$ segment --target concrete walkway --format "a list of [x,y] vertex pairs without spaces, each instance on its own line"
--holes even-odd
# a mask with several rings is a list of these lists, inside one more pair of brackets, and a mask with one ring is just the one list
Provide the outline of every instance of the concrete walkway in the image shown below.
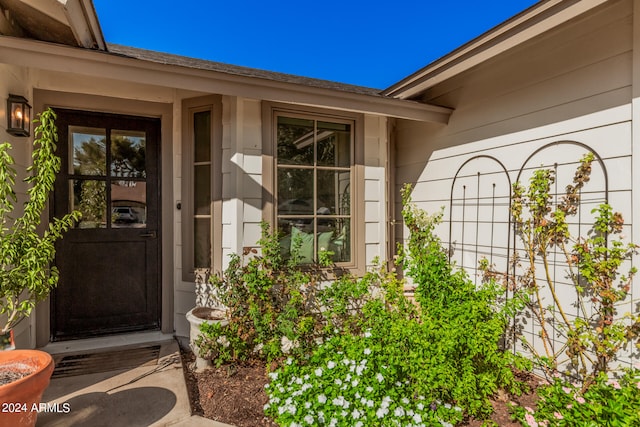
[[38,414],[37,427],[54,426],[128,427],[143,426],[188,426],[231,427],[227,425],[197,416],[192,416],[181,361],[177,340],[158,342],[161,346],[157,365],[143,366],[131,369],[75,376],[53,379],[43,396],[42,402],[48,404],[48,409]]

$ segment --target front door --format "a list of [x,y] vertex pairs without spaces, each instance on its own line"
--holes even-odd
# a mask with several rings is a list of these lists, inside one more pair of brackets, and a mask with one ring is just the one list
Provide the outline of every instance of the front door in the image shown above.
[[62,161],[61,172],[57,179],[54,194],[53,213],[57,218],[74,208],[82,213],[82,220],[60,240],[57,247],[56,264],[60,273],[59,284],[52,294],[51,315],[52,340],[70,339],[160,328],[160,203],[159,156],[160,120],[147,118],[55,109],[59,136],[58,151]]

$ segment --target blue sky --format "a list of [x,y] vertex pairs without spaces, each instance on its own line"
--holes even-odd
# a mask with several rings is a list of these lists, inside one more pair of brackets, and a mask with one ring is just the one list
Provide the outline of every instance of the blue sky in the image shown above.
[[221,62],[377,88],[387,87],[534,4],[534,0],[459,0],[455,1],[429,0],[327,0],[320,2],[283,0],[279,1],[255,0],[186,0],[180,1],[158,0],[93,0],[107,42]]

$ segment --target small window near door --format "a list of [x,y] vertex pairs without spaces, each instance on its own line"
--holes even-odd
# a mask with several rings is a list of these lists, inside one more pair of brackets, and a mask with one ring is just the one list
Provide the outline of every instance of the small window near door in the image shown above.
[[221,110],[219,97],[205,97],[185,100],[183,104],[184,115],[183,154],[183,174],[182,199],[180,203],[183,225],[183,280],[194,281],[196,272],[220,268],[221,252],[221,230],[215,227],[220,227],[221,207],[220,180],[216,173],[220,173],[220,157]]
[[193,162],[191,166],[193,181],[193,205],[191,206],[193,214],[193,241],[194,269],[211,268],[211,233],[212,229],[211,190],[211,168],[212,164],[211,153],[211,110],[194,112],[193,117]]

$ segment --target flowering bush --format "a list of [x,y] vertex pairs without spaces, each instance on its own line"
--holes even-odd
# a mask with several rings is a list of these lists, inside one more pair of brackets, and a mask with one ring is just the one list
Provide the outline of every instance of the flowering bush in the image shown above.
[[381,425],[455,425],[466,415],[485,416],[491,412],[490,397],[501,387],[518,394],[521,387],[514,377],[512,368],[527,365],[522,359],[500,349],[499,344],[506,325],[506,313],[494,304],[502,288],[492,283],[477,290],[462,272],[451,267],[439,239],[432,232],[440,216],[429,217],[411,205],[405,189],[405,222],[412,232],[407,252],[400,259],[407,272],[418,286],[417,304],[410,302],[403,294],[404,283],[393,274],[368,273],[381,285],[378,295],[365,303],[361,309],[362,314],[317,348],[311,356],[289,360],[285,366],[271,374],[272,382],[266,387],[270,399],[265,411],[282,425],[376,426]]
[[269,374],[272,381],[267,386],[269,401],[265,406],[265,412],[276,420],[280,425],[293,426],[319,425],[338,426],[427,426],[438,425],[451,426],[462,420],[462,409],[449,404],[438,402],[412,392],[412,382],[402,364],[387,359],[388,353],[382,348],[377,336],[367,330],[362,336],[348,335],[335,336],[321,346],[311,358],[303,363],[289,359],[281,370]]
[[632,369],[626,370],[619,379],[610,379],[605,373],[601,373],[586,391],[582,392],[580,386],[567,381],[559,376],[555,377],[552,384],[538,388],[540,399],[535,410],[528,407],[517,407],[513,409],[514,417],[527,426],[534,427],[541,426],[579,426],[592,427],[615,426],[640,426],[640,363]]
[[[553,169],[539,169],[534,171],[527,188],[518,182],[514,184],[511,208],[512,220],[522,248],[522,255],[516,251],[511,259],[518,273],[503,277],[514,294],[514,300],[520,299],[526,308],[524,315],[518,317],[518,322],[533,323],[538,332],[535,336],[536,345],[522,333],[518,337],[548,378],[561,370],[579,378],[584,390],[601,373],[607,373],[621,350],[630,347],[630,343],[640,335],[640,316],[630,313],[620,316],[617,312],[618,307],[628,299],[636,267],[631,267],[625,275],[621,270],[638,250],[636,245],[622,241],[623,217],[604,202],[592,210],[593,225],[584,236],[574,236],[572,222],[579,221],[581,194],[590,177],[594,155],[590,153],[582,158],[573,178],[558,201],[552,190],[556,177]],[[576,293],[576,297],[568,302],[559,292],[560,284],[568,278]],[[565,267],[563,272],[554,268],[562,263]],[[486,262],[481,268],[489,270]]]

